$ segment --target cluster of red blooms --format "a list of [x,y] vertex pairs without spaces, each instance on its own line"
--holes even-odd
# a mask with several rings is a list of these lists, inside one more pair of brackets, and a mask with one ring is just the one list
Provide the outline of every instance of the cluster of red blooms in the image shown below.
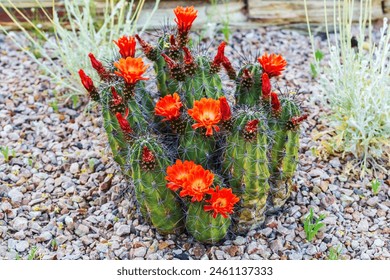
[[[199,101],[195,101],[193,108],[188,110],[188,114],[197,122],[192,125],[192,129],[203,128],[206,130],[205,135],[209,136],[213,135],[213,128],[216,132],[220,131],[218,124],[224,121],[230,120],[232,116],[230,107],[225,97],[222,97],[217,100],[210,98],[203,98]],[[155,110],[155,114],[159,116],[164,117],[163,121],[173,121],[179,118],[181,114],[180,110],[183,105],[178,94],[174,93],[173,95],[168,95],[162,98],[156,103]]]
[[271,91],[272,87],[271,88],[270,78],[281,75],[281,73],[284,69],[287,63],[281,55],[272,54],[268,55],[266,52],[263,56],[258,58],[259,63],[262,67],[263,71],[261,78],[262,84],[262,97],[265,102],[271,102],[271,107],[273,114],[278,115],[281,111],[281,105],[277,93]]
[[[210,98],[203,98],[199,101],[195,101],[193,109],[188,109],[188,114],[194,119],[196,123],[192,125],[192,129],[205,128],[205,136],[212,136],[214,131],[219,133],[220,129],[219,125],[229,121],[232,117],[231,109],[227,101],[226,97],[221,97],[217,100]],[[173,121],[178,119],[181,115],[180,110],[182,106],[179,95],[175,93],[172,95],[168,95],[160,99],[155,106],[155,114],[164,117],[163,121]],[[251,133],[256,133],[259,120],[253,120],[248,122],[244,129],[244,132]]]
[[[205,211],[213,211],[213,215],[214,219],[219,213],[225,218],[227,218],[229,214],[233,213],[234,205],[240,200],[237,196],[233,194],[231,188],[221,188],[218,186],[212,188],[214,178],[214,174],[208,170],[205,170],[201,165],[197,165],[192,161],[185,161],[177,160],[175,164],[167,168],[167,175],[165,179],[167,180],[167,187],[174,191],[179,191],[179,194],[182,198],[187,196],[191,198],[191,202],[199,202],[204,200],[207,204],[203,206]],[[205,198],[209,196],[209,200]]]
[[[147,80],[148,78],[142,76],[147,71],[148,65],[145,65],[142,58],[135,58],[136,46],[136,42],[134,37],[123,36],[114,42],[119,48],[119,52],[121,56],[118,62],[115,62],[114,65],[118,71],[114,71],[114,73],[117,77],[122,77],[127,87],[133,88],[136,83],[141,80]],[[102,81],[109,81],[114,78],[113,74],[109,73],[103,65],[101,61],[97,60],[91,52],[89,56],[92,66],[97,72]],[[80,78],[84,86],[93,100],[97,101],[99,100],[99,96],[91,78],[86,75],[84,71],[80,68],[79,72]],[[132,133],[132,129],[127,119],[130,110],[126,108],[123,116],[123,112],[115,112],[115,115],[123,132],[127,133]],[[112,103],[114,106],[118,106],[122,105],[126,107],[123,102],[123,98],[119,95],[114,87],[112,87]]]

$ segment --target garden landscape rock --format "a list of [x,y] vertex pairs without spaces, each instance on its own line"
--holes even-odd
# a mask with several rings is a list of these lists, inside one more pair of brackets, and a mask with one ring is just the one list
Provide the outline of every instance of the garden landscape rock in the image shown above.
[[[293,30],[273,28],[260,28],[255,30],[235,31],[232,35],[231,45],[225,48],[228,56],[241,60],[241,53],[274,52],[282,54],[286,58],[288,65],[283,75],[277,81],[277,85],[281,90],[295,92],[299,86],[303,92],[299,97],[310,118],[302,126],[300,164],[295,176],[296,190],[281,211],[269,213],[264,227],[249,232],[247,236],[239,236],[229,233],[227,239],[215,245],[200,244],[187,234],[162,236],[144,220],[137,208],[134,193],[111,156],[101,118],[96,109],[86,112],[84,102],[73,108],[71,104],[58,104],[58,112],[49,103],[58,89],[41,75],[37,65],[15,47],[9,39],[1,34],[0,58],[0,145],[13,151],[8,161],[0,154],[0,259],[26,258],[32,249],[36,248],[36,258],[45,259],[283,259],[328,259],[330,248],[339,248],[342,259],[390,259],[390,191],[388,174],[378,173],[375,177],[383,182],[378,194],[373,194],[369,184],[374,177],[359,178],[359,170],[350,170],[348,162],[352,159],[349,155],[329,155],[321,142],[329,139],[326,123],[321,116],[328,113],[316,102],[312,102],[312,96],[320,93],[316,87],[318,82],[310,76],[310,49],[308,37]],[[324,226],[311,243],[307,241],[302,222],[311,208],[318,215],[325,214]],[[326,43],[317,38],[315,49],[325,49]],[[211,48],[215,52],[217,43],[224,38],[219,34]]]

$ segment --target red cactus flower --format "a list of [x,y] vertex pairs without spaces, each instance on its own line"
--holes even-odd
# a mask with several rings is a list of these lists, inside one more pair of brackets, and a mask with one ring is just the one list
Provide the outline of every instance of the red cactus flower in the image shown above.
[[219,213],[223,218],[228,218],[228,214],[229,214],[233,213],[234,205],[240,200],[237,196],[232,193],[232,189],[228,188],[224,188],[222,189],[221,190],[219,186],[216,186],[216,188],[209,191],[210,196],[212,197],[210,199],[205,201],[210,204],[204,206],[204,211],[213,211],[213,218],[216,218]]
[[195,74],[197,67],[197,66],[191,53],[188,48],[184,46],[182,48],[184,52],[184,62],[185,64],[183,68],[184,72],[189,76],[191,76]]
[[249,70],[250,69],[244,69],[243,71],[241,83],[243,86],[244,87],[250,89],[253,85],[254,84],[253,77]]
[[137,33],[135,36],[135,37],[141,46],[144,53],[147,58],[153,61],[156,61],[158,58],[158,53],[156,49],[148,43],[143,40]]
[[156,159],[152,151],[146,146],[144,146],[142,150],[142,155],[140,164],[142,169],[146,171],[150,171],[156,168]]
[[226,97],[220,97],[219,100],[220,101],[221,117],[222,121],[226,121],[230,120],[232,116],[230,107],[227,101]]
[[243,73],[242,78],[245,79],[251,79],[253,78],[251,73],[250,73],[249,69],[245,68],[244,70],[243,68]]
[[213,63],[214,65],[218,65],[219,66],[223,61],[225,56],[224,53],[225,48],[226,44],[226,42],[223,42],[219,45],[218,50],[216,56],[214,58]]
[[95,58],[95,57],[92,53],[88,53],[90,54],[88,55],[90,59],[92,67],[96,70],[102,80],[105,80],[109,78],[110,76],[110,75],[105,68],[101,62]]
[[143,49],[145,52],[145,48],[152,48],[152,46],[141,38],[138,34],[135,34],[135,38],[136,38]]
[[155,157],[153,153],[151,152],[147,146],[144,146],[142,152],[142,162],[147,163],[153,162],[155,161]]
[[184,54],[185,54],[184,58],[184,62],[187,64],[190,64],[194,62],[194,60],[188,48],[187,47],[183,47]]
[[264,72],[261,77],[262,81],[262,96],[264,100],[269,100],[271,96],[270,94],[271,92],[271,85],[270,80],[268,74]]
[[167,184],[167,188],[172,189],[170,190],[176,191],[183,187],[184,183],[187,182],[189,175],[193,169],[196,165],[193,161],[186,161],[182,162],[181,160],[176,160],[176,163],[168,167],[166,171],[167,175],[165,178],[168,182]]
[[122,116],[122,114],[118,112],[116,113],[116,117],[121,128],[123,132],[128,133],[132,133],[133,131],[127,119],[127,118],[129,114],[129,110],[130,109],[126,108],[125,116]]
[[191,28],[194,21],[197,17],[198,12],[193,6],[189,7],[184,7],[178,6],[174,9],[175,17],[176,15],[175,21],[177,24],[179,33],[188,33]]
[[172,34],[170,37],[170,43],[171,47],[174,46],[172,47],[177,47],[175,36]]
[[196,165],[191,171],[187,179],[184,183],[183,188],[180,193],[180,197],[190,196],[192,202],[201,201],[206,193],[209,191],[214,179],[214,174],[208,170],[205,170],[201,165]]
[[122,36],[122,37],[117,40],[119,41],[114,41],[114,42],[119,48],[119,53],[121,54],[122,58],[133,57],[135,56],[136,41],[135,41],[134,37],[131,36],[127,37],[128,36]]
[[196,129],[202,127],[206,128],[206,136],[210,136],[213,135],[213,129],[218,132],[221,129],[217,125],[220,121],[222,117],[221,113],[220,104],[220,100],[215,100],[211,98],[203,98],[199,101],[195,100],[193,109],[188,109],[188,113],[197,123],[193,124],[191,128]]
[[284,69],[284,68],[287,64],[287,63],[281,55],[272,54],[268,55],[266,52],[263,56],[258,58],[258,60],[262,67],[264,72],[268,74],[269,76],[270,77],[277,76],[281,75],[281,73]]
[[165,61],[168,65],[168,66],[170,69],[174,68],[178,66],[178,64],[168,56],[166,54],[162,53],[161,55],[162,55]]
[[90,54],[88,55],[90,59],[92,67],[97,71],[100,72],[98,71],[102,68],[104,68],[101,62],[98,60],[96,58],[92,53],[88,53]]
[[114,105],[116,106],[122,103],[122,98],[117,92],[115,88],[115,87],[112,86],[111,89],[112,94],[113,98],[112,100]]
[[222,62],[222,65],[225,69],[228,75],[231,80],[235,80],[236,78],[236,72],[231,63],[229,59],[228,59],[225,55]]
[[169,49],[167,53],[171,58],[178,59],[181,57],[181,52],[179,46],[178,46],[174,35],[172,34],[169,39],[170,40],[170,44]]
[[257,127],[259,123],[259,120],[255,119],[255,120],[250,121],[249,120],[245,126],[244,130],[248,133],[251,133],[252,134],[257,132]]
[[130,85],[133,85],[140,80],[148,80],[148,78],[142,76],[145,72],[148,67],[147,65],[144,65],[142,58],[138,58],[128,57],[126,59],[122,58],[118,61],[120,62],[115,62],[114,65],[119,71],[115,71],[114,73],[119,76],[123,77],[126,83]]
[[292,117],[291,119],[291,123],[296,126],[297,125],[298,125],[308,118],[308,114],[303,114],[302,116]]
[[78,73],[79,73],[80,78],[83,85],[88,92],[89,93],[96,90],[96,89],[91,78],[87,75],[85,73],[81,68]]
[[159,100],[156,104],[155,109],[155,113],[156,115],[164,117],[163,121],[169,121],[177,119],[180,115],[180,110],[183,105],[181,101],[180,100],[180,96],[176,93],[172,94],[174,95],[167,95]]
[[277,114],[280,113],[281,109],[281,104],[277,94],[274,92],[272,92],[271,95],[271,102],[272,112]]

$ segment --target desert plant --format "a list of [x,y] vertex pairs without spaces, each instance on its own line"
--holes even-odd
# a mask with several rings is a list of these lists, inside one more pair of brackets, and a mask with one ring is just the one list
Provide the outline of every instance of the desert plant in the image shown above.
[[320,50],[316,50],[314,54],[315,63],[310,63],[311,74],[313,78],[316,78],[318,75],[317,69],[316,65],[324,58],[324,53]]
[[[26,259],[25,260],[37,260],[41,259],[41,256],[37,254],[38,248],[35,246],[33,246],[30,250],[28,254]],[[24,260],[19,254],[16,254],[15,260]]]
[[[175,11],[177,28],[165,28],[154,45],[145,41],[138,35],[121,37],[116,41],[120,54],[110,58],[104,57],[105,64],[90,54],[93,67],[102,81],[99,86],[95,86],[91,78],[83,70],[79,71],[81,80],[91,99],[101,105],[105,129],[114,158],[134,184],[136,196],[142,214],[162,233],[178,233],[185,226],[188,232],[197,240],[207,243],[215,243],[223,239],[231,228],[237,233],[245,233],[260,226],[264,220],[267,199],[278,207],[282,206],[291,193],[291,179],[296,168],[299,142],[299,124],[305,119],[295,99],[272,91],[271,78],[281,75],[287,63],[281,55],[265,54],[256,61],[243,65],[238,72],[225,54],[225,42],[221,43],[214,58],[210,58],[207,53],[190,50],[188,46],[191,26],[198,14],[194,7],[176,7]],[[136,57],[136,38],[146,58],[153,62],[158,93],[157,98],[153,98],[145,74],[147,67],[141,57]],[[224,78],[233,80],[236,85],[234,96],[227,96],[220,73],[223,68],[226,72]],[[228,99],[235,99],[234,105]]]
[[15,150],[13,150],[6,146],[2,147],[0,147],[0,153],[3,155],[4,159],[5,162],[9,162],[10,160],[16,156],[16,154]]
[[310,208],[309,214],[308,214],[303,223],[304,225],[304,230],[306,234],[306,237],[309,242],[313,240],[313,239],[321,228],[325,226],[325,224],[321,222],[321,221],[325,219],[325,215],[323,214],[319,215],[319,217],[317,218],[315,218],[314,213],[312,208]]
[[[388,90],[390,83],[390,67],[389,63],[390,47],[390,33],[388,27],[387,19],[384,19],[378,43],[374,44],[372,37],[373,28],[371,23],[372,1],[368,0],[360,1],[360,13],[358,18],[354,17],[354,1],[333,0],[334,8],[333,12],[334,18],[333,24],[335,31],[333,41],[328,31],[328,22],[326,22],[329,51],[329,63],[323,66],[316,60],[316,69],[322,89],[318,98],[323,101],[323,106],[330,109],[330,114],[325,117],[329,120],[329,126],[333,132],[332,145],[334,151],[340,151],[344,153],[351,153],[356,157],[361,168],[361,177],[368,169],[385,171],[389,169],[388,160],[390,153],[390,97]],[[358,20],[357,31],[354,30],[353,20]],[[305,2],[309,32],[310,28],[307,6]],[[312,41],[313,49],[314,55],[314,45]],[[326,14],[326,5],[324,5]]]
[[373,181],[372,179],[371,185],[372,191],[374,195],[377,195],[379,193],[380,189],[381,183],[378,179],[374,179]]
[[333,247],[329,248],[328,256],[328,260],[337,260],[341,259],[341,254],[342,248],[340,245],[336,247]]
[[[53,35],[42,31],[41,24],[31,20],[10,0],[0,1],[0,6],[14,22],[23,33],[28,43],[27,47],[20,38],[13,33],[9,33],[2,25],[0,29],[7,34],[19,48],[27,53],[33,61],[38,64],[46,76],[63,90],[64,94],[58,97],[63,97],[67,100],[77,94],[81,95],[83,91],[78,79],[78,69],[87,67],[90,63],[87,53],[93,52],[102,57],[110,56],[112,40],[124,34],[133,34],[136,30],[136,25],[145,1],[105,0],[103,22],[97,22],[95,2],[91,0],[63,1],[65,16],[60,15],[53,0],[53,16],[50,15],[39,0],[34,0],[41,11],[52,27]],[[17,16],[21,17],[26,21],[27,25],[18,20]],[[154,11],[156,10],[160,1],[156,0]],[[31,34],[28,30],[33,30],[38,37]],[[41,58],[36,57],[37,52]],[[11,7],[15,12],[11,12]],[[142,30],[146,27],[145,23]]]

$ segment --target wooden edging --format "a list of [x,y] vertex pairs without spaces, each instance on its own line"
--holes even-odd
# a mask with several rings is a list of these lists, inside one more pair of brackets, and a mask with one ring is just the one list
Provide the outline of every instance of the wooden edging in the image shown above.
[[[303,0],[290,0],[286,1],[272,0],[226,0],[224,4],[211,5],[209,1],[196,0],[192,1],[176,0],[161,0],[159,8],[149,22],[146,21],[152,11],[154,0],[148,0],[139,19],[139,25],[144,26],[147,22],[149,28],[154,29],[160,27],[168,18],[172,23],[174,15],[172,11],[176,6],[195,5],[200,14],[194,24],[194,28],[214,27],[216,23],[228,22],[231,26],[242,27],[254,27],[260,25],[298,25],[306,23]],[[43,13],[37,7],[35,0],[12,0],[12,3],[21,9],[31,19],[44,19]],[[324,23],[324,13],[323,0],[307,0],[311,24],[320,24]],[[390,18],[390,0],[372,0],[373,6],[372,16],[373,20],[381,19],[386,16]],[[5,12],[0,7],[0,24],[8,29],[15,29],[15,25],[9,18]],[[105,0],[96,0],[96,5],[97,15],[102,17],[104,9],[104,4]],[[39,0],[48,13],[51,14],[53,1],[51,0]],[[327,6],[328,13],[327,18],[329,23],[333,21],[332,10],[333,1],[329,0]],[[59,14],[64,12],[61,8],[61,1],[55,1]],[[359,0],[355,1],[355,13],[358,13],[359,7]],[[0,0],[7,8],[11,7],[7,0]],[[43,21],[42,26],[50,26],[47,22]],[[23,20],[19,15],[18,19]]]

